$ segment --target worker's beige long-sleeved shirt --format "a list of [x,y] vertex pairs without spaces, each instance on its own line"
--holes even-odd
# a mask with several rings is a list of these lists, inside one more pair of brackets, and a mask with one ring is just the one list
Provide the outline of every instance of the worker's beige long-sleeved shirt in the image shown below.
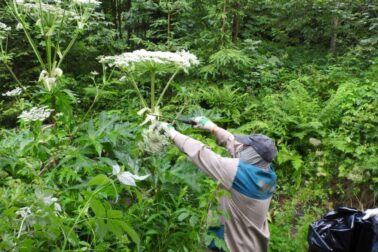
[[222,188],[230,191],[232,197],[227,197],[221,198],[219,203],[221,210],[228,213],[229,218],[223,219],[220,225],[224,225],[224,235],[226,243],[231,252],[264,252],[268,250],[269,232],[268,228],[267,215],[271,199],[272,193],[275,189],[276,183],[276,176],[274,171],[270,168],[266,170],[243,162],[235,158],[235,154],[242,145],[235,140],[234,135],[223,129],[217,127],[215,134],[218,144],[226,147],[232,156],[232,158],[222,157],[214,152],[206,145],[185,135],[179,133],[173,138],[176,144],[189,158],[194,163],[203,171],[220,182]]

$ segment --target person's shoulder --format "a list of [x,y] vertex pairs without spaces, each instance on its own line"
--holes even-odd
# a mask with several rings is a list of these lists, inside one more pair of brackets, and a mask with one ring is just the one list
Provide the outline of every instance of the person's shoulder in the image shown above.
[[233,183],[232,188],[246,196],[256,199],[260,199],[262,200],[270,198],[275,190],[276,186],[276,174],[272,168],[266,169],[266,170],[254,165],[239,161],[237,172]]

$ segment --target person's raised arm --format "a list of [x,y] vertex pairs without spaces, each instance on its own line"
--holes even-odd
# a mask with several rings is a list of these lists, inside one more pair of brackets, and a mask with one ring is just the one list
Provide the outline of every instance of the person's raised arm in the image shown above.
[[216,138],[218,144],[226,148],[233,158],[234,157],[235,157],[237,149],[242,146],[242,144],[235,140],[235,138],[233,134],[232,134],[228,131],[218,126],[206,117],[196,117],[191,119],[191,120],[197,124],[193,126],[196,128],[207,130],[211,132]]
[[238,159],[232,158],[228,158],[222,157],[215,153],[207,146],[201,142],[182,134],[177,131],[169,124],[165,123],[161,123],[160,128],[164,130],[175,143],[179,148],[182,151],[186,154],[191,161],[195,164],[203,171],[210,176],[214,178],[218,181],[224,186],[228,189],[232,187],[232,184],[236,175],[237,168],[238,164]]

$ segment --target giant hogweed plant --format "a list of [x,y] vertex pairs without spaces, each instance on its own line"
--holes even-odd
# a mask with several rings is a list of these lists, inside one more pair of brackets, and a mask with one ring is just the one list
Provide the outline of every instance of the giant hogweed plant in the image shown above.
[[[72,109],[71,104],[76,101],[76,97],[69,89],[65,88],[68,79],[63,77],[62,65],[79,36],[89,26],[89,22],[100,2],[93,0],[76,0],[72,1],[44,0],[10,0],[5,2],[11,15],[17,20],[17,25],[13,30],[22,30],[26,38],[39,65],[40,72],[38,81],[41,85],[39,91],[33,94],[33,98],[38,98],[40,103],[47,105],[57,113],[62,111],[67,124],[72,114]],[[27,88],[29,83],[22,83],[11,67],[14,56],[8,49],[8,40],[12,39],[11,32],[11,28],[5,24],[0,23],[0,61],[9,71],[16,83],[18,87],[13,90],[3,94],[3,96],[12,96],[16,100],[15,108],[24,109],[33,106],[31,102],[16,97],[22,94],[31,99],[32,98]]]
[[[14,17],[18,22],[17,29],[22,29],[32,49],[35,56],[39,63],[41,70],[39,81],[43,84],[47,91],[51,92],[56,84],[58,78],[62,76],[63,72],[60,68],[64,60],[74,44],[78,37],[84,30],[95,9],[101,2],[93,0],[76,0],[67,2],[63,1],[23,0],[14,0],[8,2],[9,9]],[[68,27],[75,27],[68,44],[63,46],[64,39],[62,35]],[[37,44],[42,44],[45,48],[44,58],[41,50]]]
[[[166,92],[179,72],[183,71],[187,74],[189,68],[199,64],[197,57],[189,52],[184,51],[176,52],[147,51],[142,49],[129,53],[124,53],[120,55],[112,56],[106,56],[100,57],[99,61],[103,64],[104,73],[109,66],[112,70],[110,76],[115,69],[119,69],[123,75],[120,81],[125,81],[131,83],[139,98],[142,109],[138,111],[138,115],[142,116],[147,115],[141,125],[151,122],[150,127],[141,132],[144,140],[143,149],[150,153],[159,153],[168,142],[167,138],[160,134],[156,129],[157,124],[156,122],[162,115],[160,107],[161,103]],[[150,93],[149,98],[143,95],[143,90],[141,85],[146,78],[150,85]],[[161,90],[156,85],[165,81],[159,81],[159,77],[167,76],[166,75],[170,76]],[[160,94],[156,95],[158,90],[160,90]],[[103,83],[107,83],[107,77]],[[142,82],[138,84],[137,80]],[[180,114],[184,108],[181,108]]]
[[[129,53],[124,53],[120,55],[100,57],[100,62],[106,67],[116,68],[120,70],[124,76],[120,79],[122,80],[131,83],[139,98],[142,108],[138,113],[140,115],[148,114],[143,124],[156,119],[162,116],[160,108],[161,103],[166,92],[179,72],[183,71],[183,72],[188,73],[189,68],[199,64],[199,62],[196,56],[186,51],[175,52],[147,51],[142,49]],[[137,78],[141,80],[147,78],[150,83],[150,93],[149,98],[150,102],[148,102],[148,98],[144,96],[140,86],[137,81]],[[156,93],[158,89],[156,86],[158,82],[157,76],[171,75],[158,96]]]

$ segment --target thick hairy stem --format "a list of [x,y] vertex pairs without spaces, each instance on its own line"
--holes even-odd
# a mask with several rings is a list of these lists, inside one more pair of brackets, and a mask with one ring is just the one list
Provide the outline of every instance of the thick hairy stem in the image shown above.
[[150,94],[151,98],[151,109],[154,109],[155,103],[155,80],[156,74],[154,71],[151,75],[151,96]]
[[54,69],[56,66],[56,59],[58,52],[60,48],[60,43],[61,33],[63,29],[63,25],[65,20],[66,14],[66,9],[64,9],[63,14],[62,20],[61,20],[58,33],[57,35],[56,46],[54,53],[53,59]]
[[131,74],[130,75],[130,79],[133,86],[137,93],[138,97],[139,97],[142,104],[144,108],[148,108],[147,104],[140,91],[140,89],[139,89],[137,84],[133,78]]
[[170,78],[167,83],[159,97],[156,103],[156,106],[158,106],[162,99],[165,93],[173,80],[180,70],[180,67],[179,70],[178,68]]
[[52,57],[51,50],[51,36],[47,35],[46,42],[46,50],[47,64],[49,76],[51,76],[52,68],[52,60],[51,55]]
[[16,1],[13,1],[13,9],[12,13],[17,20],[19,22],[22,24],[22,28],[30,45],[42,68],[43,69],[45,69],[45,65],[39,52],[31,36],[27,30],[27,26],[25,22],[22,18],[20,14],[18,12]]
[[67,47],[64,51],[61,58],[60,57],[59,61],[57,65],[57,68],[59,68],[64,59],[68,53],[69,52],[76,41],[78,37],[79,33],[79,30],[77,30],[74,35],[74,36]]

